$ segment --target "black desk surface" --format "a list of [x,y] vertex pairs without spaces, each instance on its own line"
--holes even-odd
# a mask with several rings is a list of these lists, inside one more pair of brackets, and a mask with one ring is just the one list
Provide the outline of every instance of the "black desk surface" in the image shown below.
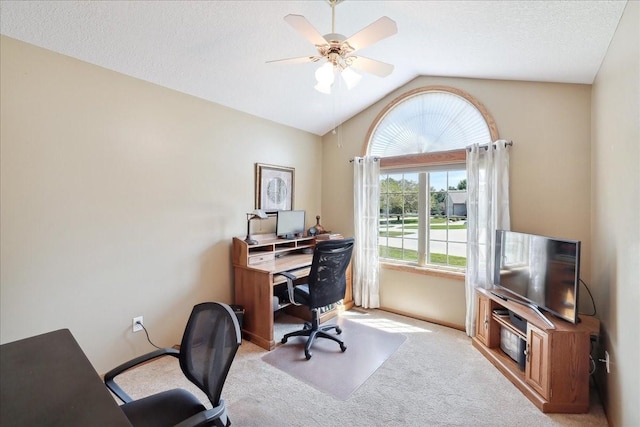
[[132,426],[127,419],[78,344],[68,329],[64,329],[5,344],[0,346],[0,426],[6,426]]

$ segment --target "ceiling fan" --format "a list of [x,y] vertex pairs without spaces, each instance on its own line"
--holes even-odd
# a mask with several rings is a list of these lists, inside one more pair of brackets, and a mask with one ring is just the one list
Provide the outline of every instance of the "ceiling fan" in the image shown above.
[[323,36],[314,28],[304,16],[291,14],[285,16],[284,20],[315,46],[318,51],[317,55],[268,61],[268,63],[281,62],[295,63],[316,62],[326,59],[326,63],[315,72],[318,83],[315,88],[323,93],[329,93],[337,73],[341,74],[350,90],[362,77],[350,68],[382,77],[388,76],[393,70],[393,65],[355,54],[356,51],[397,33],[397,26],[395,22],[386,16],[378,19],[349,38],[335,32],[335,6],[344,0],[327,0],[332,10],[332,32]]

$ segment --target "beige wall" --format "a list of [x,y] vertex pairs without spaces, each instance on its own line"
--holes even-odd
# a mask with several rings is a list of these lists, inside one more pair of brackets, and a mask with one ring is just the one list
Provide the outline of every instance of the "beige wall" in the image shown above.
[[[328,134],[323,137],[323,221],[328,227],[353,233],[352,173],[348,159],[363,154],[364,138],[376,115],[391,101],[401,94],[418,87],[442,84],[465,90],[485,104],[496,120],[501,137],[515,141],[511,156],[511,207],[512,229],[581,240],[583,244],[581,275],[593,293],[602,329],[600,358],[606,348],[612,356],[611,374],[604,373],[603,365],[598,363],[596,377],[605,405],[610,426],[640,426],[640,372],[637,368],[640,351],[640,287],[638,283],[640,276],[640,105],[640,2],[629,2],[601,69],[593,86],[425,77],[420,77],[394,92],[342,125],[336,134]],[[389,270],[381,272],[381,305],[420,317],[463,326],[464,322],[464,285],[458,281]],[[582,288],[580,309],[591,313],[591,300]]]
[[604,397],[607,415],[611,426],[640,426],[640,370],[637,365],[640,360],[640,97],[640,3],[631,0],[627,4],[624,14],[593,86],[592,135],[592,229],[593,251],[592,274],[599,318],[602,322],[602,348],[600,358],[607,349],[611,358],[611,373],[607,375],[601,368],[596,378]]
[[[229,256],[229,238],[245,233],[245,212],[253,207],[253,163],[262,162],[296,167],[296,207],[307,209],[310,218],[321,212],[324,227],[349,235],[353,233],[352,170],[348,160],[362,153],[365,135],[375,116],[394,98],[411,89],[438,83],[463,89],[485,104],[496,120],[501,137],[513,140],[511,171],[512,229],[578,239],[584,241],[582,275],[594,293],[603,329],[603,345],[612,355],[612,374],[598,374],[611,426],[640,425],[638,359],[640,348],[639,282],[639,130],[638,3],[630,1],[592,91],[592,86],[429,77],[419,77],[341,125],[337,133],[319,138],[3,37],[0,48],[0,257],[0,340],[4,342],[59,328],[70,328],[100,373],[121,361],[150,350],[143,333],[131,334],[131,318],[142,314],[155,342],[164,346],[177,343],[191,305],[204,300],[232,301],[232,283]],[[461,281],[387,270],[382,272],[382,304],[390,308],[460,326],[464,324],[464,289]],[[591,309],[583,291],[583,312]]]
[[[513,230],[581,240],[583,244],[582,278],[590,284],[590,254],[591,250],[590,225],[590,85],[581,85],[428,77],[420,77],[394,92],[342,125],[336,135],[324,135],[323,190],[322,204],[326,227],[353,232],[352,171],[349,159],[362,154],[367,131],[378,113],[396,97],[415,88],[433,85],[445,85],[464,90],[484,104],[495,119],[501,137],[515,142],[511,152],[510,175],[511,218]],[[381,305],[392,310],[410,313],[418,317],[437,320],[446,324],[464,328],[464,281],[386,270],[381,273]],[[583,297],[586,312],[591,310],[590,302]]]
[[154,342],[164,346],[178,343],[191,306],[199,302],[214,300],[233,303],[230,237],[246,233],[246,212],[254,208],[254,164],[258,162],[296,167],[296,207],[320,213],[320,162],[308,162],[309,157],[322,158],[320,138],[29,45],[2,36],[0,49],[1,195],[1,304],[0,339],[6,342],[60,328],[70,329],[99,373],[125,360],[151,350],[143,332],[131,333],[132,317],[142,315]]

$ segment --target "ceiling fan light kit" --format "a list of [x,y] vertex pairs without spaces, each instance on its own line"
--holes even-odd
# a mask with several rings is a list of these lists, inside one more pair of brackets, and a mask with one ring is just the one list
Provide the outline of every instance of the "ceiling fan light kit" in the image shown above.
[[362,76],[354,71],[353,70],[352,68],[346,68],[342,71],[341,75],[347,86],[347,89],[351,89],[356,86],[359,81],[361,80]]
[[348,67],[340,68],[339,67],[330,62],[326,62],[316,70],[315,75],[317,82],[316,86],[314,88],[320,92],[327,94],[331,94],[331,87],[335,81],[336,75],[339,73],[349,90],[356,86],[361,79],[363,77]]
[[393,65],[353,54],[358,50],[397,33],[397,24],[388,17],[382,17],[348,38],[335,32],[335,6],[344,0],[327,0],[332,9],[332,32],[323,36],[314,28],[304,16],[292,14],[285,16],[284,20],[316,47],[319,55],[270,61],[266,62],[288,62],[292,63],[311,62],[315,63],[324,59],[326,62],[316,70],[315,75],[317,82],[315,89],[323,93],[329,94],[336,79],[336,74],[340,74],[348,89],[355,87],[362,77],[353,69],[383,77],[388,76],[393,70]]
[[329,94],[331,93],[331,88],[335,80],[335,73],[334,66],[330,62],[326,62],[315,71],[315,76],[317,83],[314,88],[318,91],[322,93]]

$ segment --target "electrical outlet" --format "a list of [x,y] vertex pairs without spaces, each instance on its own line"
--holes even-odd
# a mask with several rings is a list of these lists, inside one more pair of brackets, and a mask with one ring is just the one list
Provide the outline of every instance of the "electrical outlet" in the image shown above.
[[140,317],[134,317],[132,321],[132,332],[134,332],[134,333],[142,330],[143,329],[142,324],[143,326],[143,316],[138,316]]

